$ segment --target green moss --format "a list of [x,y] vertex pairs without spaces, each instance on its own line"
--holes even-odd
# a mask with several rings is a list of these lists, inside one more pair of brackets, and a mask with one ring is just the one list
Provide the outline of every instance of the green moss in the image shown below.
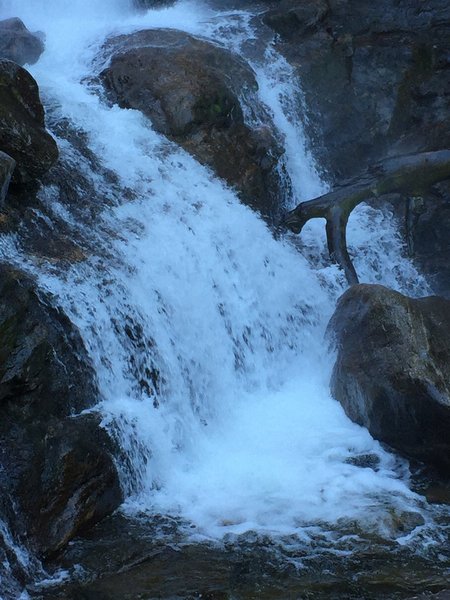
[[211,123],[218,124],[233,118],[232,112],[236,107],[234,99],[225,93],[217,93],[217,94],[202,97],[196,104],[194,109],[195,119],[198,123]]

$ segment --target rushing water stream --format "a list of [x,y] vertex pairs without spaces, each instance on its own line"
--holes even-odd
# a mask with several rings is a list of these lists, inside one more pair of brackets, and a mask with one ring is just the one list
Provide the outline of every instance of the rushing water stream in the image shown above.
[[[95,187],[94,207],[62,201],[54,185],[40,191],[45,214],[35,215],[51,228],[63,224],[82,252],[83,260],[57,262],[28,252],[17,235],[3,236],[0,251],[5,257],[38,277],[39,285],[50,293],[79,329],[97,371],[104,422],[124,450],[119,463],[126,499],[122,510],[129,516],[167,515],[185,524],[191,542],[232,540],[249,533],[289,542],[290,562],[295,548],[313,546],[318,535],[329,552],[351,554],[351,539],[371,534],[421,554],[440,547],[443,533],[435,524],[436,514],[408,485],[408,466],[382,449],[365,430],[350,422],[327,390],[332,361],[323,338],[327,323],[345,286],[340,272],[324,260],[323,224],[312,223],[305,229],[301,245],[291,236],[276,240],[261,219],[238,201],[235,193],[171,141],[156,133],[139,112],[107,106],[86,83],[99,48],[109,34],[153,27],[179,28],[235,50],[251,64],[259,85],[259,102],[246,110],[248,120],[271,119],[284,142],[286,168],[290,178],[283,205],[318,195],[326,189],[307,147],[301,122],[302,92],[288,63],[274,50],[270,33],[254,25],[250,12],[218,10],[200,2],[180,1],[170,8],[137,13],[123,0],[4,0],[1,16],[20,16],[30,29],[46,32],[46,51],[31,71],[39,83],[51,127],[58,141],[62,158]],[[427,292],[426,284],[402,255],[402,247],[389,216],[366,207],[354,212],[349,227],[350,242],[362,280],[380,282],[413,295]],[[87,143],[103,168],[96,170],[60,132],[61,119],[69,119],[71,128],[87,133]],[[378,456],[377,469],[358,467],[352,456]],[[409,528],[395,526],[405,515],[420,515]]]

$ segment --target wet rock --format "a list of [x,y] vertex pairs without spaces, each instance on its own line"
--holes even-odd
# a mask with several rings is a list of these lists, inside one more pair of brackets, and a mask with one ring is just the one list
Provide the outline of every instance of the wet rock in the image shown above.
[[145,10],[152,9],[156,9],[170,6],[174,4],[176,0],[134,0],[133,4],[136,8]]
[[404,212],[400,216],[401,220],[406,223],[409,229],[408,244],[409,253],[421,270],[426,276],[434,292],[444,296],[450,299],[450,237],[448,233],[450,229],[450,180],[445,180],[435,185],[420,197],[412,199],[404,206]]
[[44,50],[44,44],[39,34],[30,32],[19,18],[12,18],[0,21],[0,57],[13,61],[22,66],[25,64],[35,64]]
[[99,419],[93,414],[78,414],[95,403],[98,395],[94,373],[78,332],[63,313],[52,306],[51,299],[36,289],[35,283],[23,273],[3,266],[0,270],[0,461],[3,476],[0,484],[1,496],[14,499],[14,515],[3,515],[17,539],[25,540],[42,556],[56,551],[77,533],[113,511],[121,501],[121,492],[112,456],[113,448],[109,438],[99,425]]
[[378,455],[371,453],[361,454],[352,456],[346,459],[345,462],[360,468],[369,468],[375,471],[379,470],[380,463],[380,459]]
[[412,299],[379,285],[357,285],[349,289],[341,298],[329,325],[329,332],[334,336],[337,347],[337,358],[331,381],[332,393],[353,421],[368,428],[373,436],[408,457],[412,457],[434,466],[450,477],[450,301],[437,297]]
[[408,598],[408,600],[450,600],[450,590],[444,590],[437,593],[427,592]]
[[332,179],[338,180],[352,176],[371,162],[378,161],[386,155],[448,148],[450,140],[450,125],[447,117],[450,104],[450,72],[448,68],[450,52],[450,6],[443,0],[434,0],[426,5],[420,0],[379,1],[345,2],[341,0],[283,0],[264,16],[265,21],[280,34],[279,48],[297,69],[305,93],[308,118],[306,125],[323,164]]
[[276,212],[278,178],[276,172],[280,151],[269,128],[253,129],[245,124],[240,99],[241,95],[254,95],[258,87],[253,72],[239,57],[226,50],[182,32],[171,30],[149,30],[110,39],[104,53],[112,56],[109,66],[99,74],[111,101],[118,103],[121,107],[138,109],[150,118],[156,130],[170,137],[191,153],[201,162],[213,168],[217,175],[237,188],[243,201],[270,217]]
[[40,100],[38,87],[32,76],[24,69],[15,63],[5,59],[0,59],[0,149],[14,159],[17,163],[12,178],[12,185],[21,185],[33,183],[46,172],[58,158],[58,149],[55,141],[45,129],[44,110]]
[[316,0],[305,2],[293,2],[290,0],[282,0],[276,8],[266,14],[264,18],[264,22],[274,29],[278,33],[282,35],[289,36],[294,32],[300,36],[306,33],[316,31],[328,13],[329,9],[327,2],[324,0]]
[[14,160],[10,156],[5,153],[0,151],[0,206],[3,204],[7,194],[12,174],[14,170],[16,164]]
[[[425,3],[420,0],[400,0],[394,3],[387,0],[351,2],[339,0],[283,0],[264,15],[264,21],[279,34],[278,47],[296,69],[305,94],[307,115],[305,126],[316,155],[327,177],[335,184],[362,173],[365,168],[390,156],[450,148],[450,5],[444,0],[435,0]],[[422,210],[413,215],[414,229],[408,241],[410,255],[429,280],[435,294],[450,296],[450,251],[448,231],[449,195],[436,188],[423,190]]]

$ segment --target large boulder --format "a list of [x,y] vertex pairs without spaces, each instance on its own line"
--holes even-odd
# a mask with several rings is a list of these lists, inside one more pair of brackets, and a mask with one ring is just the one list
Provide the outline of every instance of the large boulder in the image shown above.
[[15,63],[5,59],[0,59],[0,150],[6,153],[15,160],[17,164],[12,179],[12,185],[24,185],[37,181],[54,163],[58,157],[58,149],[55,141],[45,128],[44,111],[39,95],[37,83],[27,71]]
[[19,18],[12,18],[0,21],[0,57],[8,59],[22,66],[25,64],[35,64],[44,50],[44,44],[39,34],[30,32]]
[[276,169],[280,151],[269,128],[252,129],[245,122],[240,100],[242,94],[255,94],[257,85],[253,72],[240,58],[227,50],[179,31],[171,30],[147,30],[110,39],[103,51],[111,57],[109,66],[101,72],[100,76],[110,99],[122,107],[138,109],[150,118],[156,130],[170,137],[191,153],[201,162],[213,168],[216,173],[239,191],[242,200],[269,217],[275,213],[278,202]]
[[0,497],[13,499],[14,512],[1,515],[17,538],[25,540],[42,556],[47,556],[64,546],[71,537],[113,511],[121,502],[121,491],[112,455],[113,447],[109,437],[99,424],[99,418],[93,414],[80,414],[84,409],[92,407],[98,398],[95,376],[79,334],[64,314],[52,305],[51,299],[36,288],[36,284],[22,272],[2,266],[0,270],[0,462],[1,468]]
[[331,385],[332,394],[342,405],[348,416],[357,423],[366,427],[375,438],[386,443],[403,454],[435,466],[450,477],[450,301],[439,297],[412,299],[382,286],[365,284],[353,286],[341,297],[329,325],[329,332],[334,337],[337,348],[337,357],[332,376]]

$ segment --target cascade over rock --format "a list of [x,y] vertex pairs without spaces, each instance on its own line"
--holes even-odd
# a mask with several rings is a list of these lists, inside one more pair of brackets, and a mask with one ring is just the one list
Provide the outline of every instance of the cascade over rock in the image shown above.
[[10,155],[17,162],[11,182],[16,185],[30,184],[43,175],[54,163],[58,157],[58,149],[55,141],[45,128],[44,111],[40,98],[37,84],[31,75],[24,69],[10,60],[0,59],[0,150]]
[[363,166],[388,154],[403,154],[449,147],[450,129],[447,117],[449,104],[450,78],[448,63],[450,44],[450,8],[444,0],[433,0],[425,4],[419,0],[401,0],[393,5],[389,0],[353,2],[338,0],[322,1],[283,0],[263,17],[281,36],[279,47],[299,70],[304,88],[309,119],[308,128],[313,135],[326,168],[334,179],[355,175]]
[[239,190],[242,200],[268,217],[274,216],[278,203],[276,169],[281,152],[269,127],[253,129],[246,125],[239,99],[240,94],[255,94],[257,86],[252,70],[236,55],[227,50],[179,31],[171,30],[149,30],[110,39],[104,49],[106,54],[112,55],[110,65],[99,74],[110,99],[122,107],[138,109],[150,118],[156,130],[171,137],[204,164],[210,165],[217,174]]
[[44,50],[44,44],[39,34],[30,32],[19,18],[12,18],[0,21],[0,58],[5,58],[13,61],[22,66],[25,64],[32,64],[36,63]]
[[341,298],[329,325],[329,333],[334,337],[337,348],[337,358],[332,375],[331,386],[332,393],[353,421],[368,428],[375,438],[388,444],[406,456],[415,458],[440,468],[446,475],[450,476],[450,301],[437,296],[413,299],[379,285],[354,285]]
[[94,523],[114,510],[121,501],[121,492],[112,456],[112,444],[108,435],[99,426],[99,420],[93,413],[80,415],[80,411],[95,404],[98,394],[94,374],[79,334],[64,314],[52,306],[50,299],[38,291],[34,282],[20,271],[2,266],[0,273],[0,462],[3,476],[0,485],[2,498],[11,498],[16,508],[10,516],[10,527],[20,539],[27,539],[42,556],[58,550],[80,530]]
[[[393,156],[450,148],[450,122],[448,118],[450,107],[450,5],[444,0],[403,0],[393,3],[387,0],[350,2],[339,0],[283,0],[264,15],[264,21],[280,35],[277,46],[298,71],[305,94],[307,117],[305,125],[316,155],[334,185],[358,175],[368,166]],[[450,296],[450,237],[448,233],[450,209],[447,182],[424,190],[414,212],[407,214],[400,208],[393,209],[400,220],[411,219],[414,225],[408,250],[422,271],[427,275],[434,291],[440,295]]]

